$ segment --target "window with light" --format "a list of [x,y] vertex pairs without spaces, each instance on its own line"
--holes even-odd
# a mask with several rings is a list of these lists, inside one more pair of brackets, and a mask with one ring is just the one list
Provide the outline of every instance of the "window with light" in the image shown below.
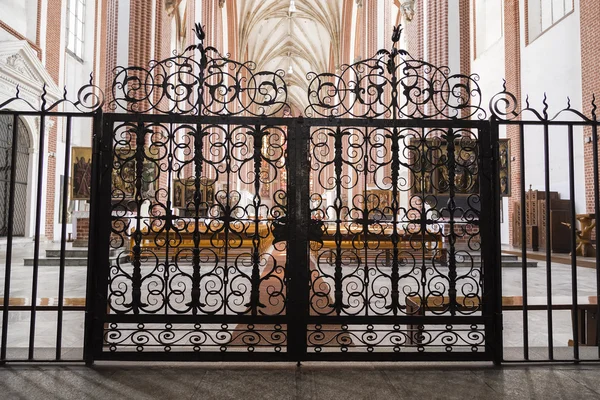
[[554,25],[573,12],[574,6],[573,0],[528,0],[528,15],[527,19],[528,27],[528,43],[530,43]]
[[83,59],[84,31],[85,0],[67,0],[67,50],[80,59]]

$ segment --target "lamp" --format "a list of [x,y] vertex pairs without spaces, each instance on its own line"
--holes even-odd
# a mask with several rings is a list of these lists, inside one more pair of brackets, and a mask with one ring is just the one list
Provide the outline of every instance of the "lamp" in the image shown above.
[[290,15],[296,12],[297,10],[295,6],[295,2],[294,0],[290,0],[290,4],[289,7],[288,12]]
[[293,74],[294,71],[293,70],[291,55],[291,52],[288,52],[289,67],[287,71],[288,76],[289,75]]

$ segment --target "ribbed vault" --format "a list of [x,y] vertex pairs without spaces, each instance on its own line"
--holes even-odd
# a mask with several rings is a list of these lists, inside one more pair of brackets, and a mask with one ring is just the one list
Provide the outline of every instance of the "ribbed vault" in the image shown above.
[[[306,95],[307,85],[306,74],[311,71],[320,73],[333,70],[340,64],[342,4],[343,0],[295,0],[297,12],[289,14],[290,0],[237,0],[238,24],[238,53],[236,58],[240,60],[251,60],[257,63],[257,70],[269,70],[274,71],[280,69],[286,71],[286,81],[288,85],[289,103],[297,110],[304,110],[307,105]],[[289,75],[290,64],[293,72]]]

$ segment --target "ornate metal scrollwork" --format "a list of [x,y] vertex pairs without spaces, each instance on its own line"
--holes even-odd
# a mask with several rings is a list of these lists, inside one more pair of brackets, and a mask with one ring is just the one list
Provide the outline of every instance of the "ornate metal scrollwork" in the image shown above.
[[406,51],[397,48],[401,33],[401,27],[397,26],[392,37],[394,45],[391,51],[382,49],[374,57],[341,67],[340,73],[309,73],[307,77],[309,81],[308,96],[309,106],[305,109],[306,116],[375,118],[380,117],[399,119],[404,118],[413,119],[447,118],[456,119],[486,118],[486,114],[481,105],[481,93],[477,75],[451,74],[448,67],[439,67],[425,61],[413,59]]
[[47,84],[43,84],[39,107],[33,104],[28,100],[22,97],[19,86],[17,85],[14,97],[0,103],[0,111],[12,109],[23,111],[36,111],[42,113],[48,113],[60,111],[76,111],[85,114],[92,114],[103,107],[105,101],[103,91],[93,83],[94,79],[92,74],[90,74],[90,79],[88,84],[81,86],[77,93],[76,98],[70,98],[66,86],[63,90],[62,96],[56,100],[49,100],[54,97],[49,95]]
[[242,63],[220,55],[216,48],[204,46],[205,33],[201,25],[196,23],[195,31],[198,43],[187,48],[182,54],[158,61],[151,61],[147,67],[118,67],[115,71],[115,76],[112,86],[113,99],[109,105],[113,109],[119,109],[134,113],[149,113],[204,115],[241,115],[270,116],[287,109],[287,90],[283,70],[272,71],[256,71],[256,65],[249,61]]

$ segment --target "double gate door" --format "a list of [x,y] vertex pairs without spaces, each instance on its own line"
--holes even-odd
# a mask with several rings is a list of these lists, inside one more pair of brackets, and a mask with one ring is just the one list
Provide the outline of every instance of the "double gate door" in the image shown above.
[[92,308],[88,328],[88,360],[493,360],[500,344],[497,321],[499,306],[494,275],[498,275],[498,188],[493,144],[498,142],[485,122],[471,121],[211,117],[129,114],[104,114],[95,146],[91,259],[94,274],[89,284]]

